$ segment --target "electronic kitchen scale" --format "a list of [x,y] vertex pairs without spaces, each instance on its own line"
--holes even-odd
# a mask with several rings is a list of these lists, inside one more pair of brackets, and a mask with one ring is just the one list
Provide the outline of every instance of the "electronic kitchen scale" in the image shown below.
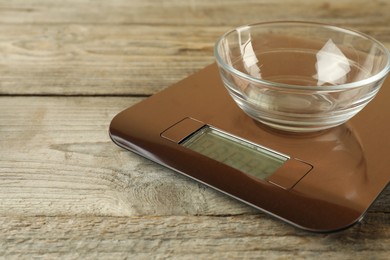
[[232,99],[223,85],[219,76],[217,66],[213,64],[157,94],[119,113],[112,121],[110,127],[110,136],[116,144],[207,185],[302,229],[319,232],[331,232],[349,227],[360,220],[369,207],[390,182],[390,124],[388,118],[390,107],[390,80],[386,82],[375,99],[362,111],[347,123],[332,129],[316,133],[302,134],[279,132],[266,127],[252,119],[241,110]]

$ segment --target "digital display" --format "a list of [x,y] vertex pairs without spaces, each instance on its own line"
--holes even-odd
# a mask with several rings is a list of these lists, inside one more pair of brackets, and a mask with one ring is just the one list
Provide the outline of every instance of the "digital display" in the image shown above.
[[209,126],[205,126],[183,141],[181,145],[208,157],[218,161],[252,176],[256,177],[260,179],[265,179],[271,175],[289,159],[289,157],[272,151],[268,149],[222,132]]

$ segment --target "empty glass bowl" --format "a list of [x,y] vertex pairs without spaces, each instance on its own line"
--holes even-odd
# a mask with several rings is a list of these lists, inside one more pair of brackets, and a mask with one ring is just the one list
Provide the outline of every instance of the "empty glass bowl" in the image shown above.
[[222,80],[227,89],[240,108],[253,118],[271,127],[286,131],[301,132],[317,131],[340,125],[352,117],[375,97],[390,69],[390,55],[388,50],[380,43],[371,37],[358,32],[324,24],[301,22],[270,22],[249,25],[236,28],[223,35],[217,42],[215,48],[215,55]]

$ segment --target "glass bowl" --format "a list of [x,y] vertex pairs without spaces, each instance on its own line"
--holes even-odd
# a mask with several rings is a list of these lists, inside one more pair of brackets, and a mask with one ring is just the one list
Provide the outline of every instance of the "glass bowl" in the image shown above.
[[215,46],[215,56],[223,83],[239,107],[253,118],[269,126],[280,130],[298,132],[309,132],[322,130],[339,125],[347,121],[365,107],[377,94],[390,69],[390,53],[383,45],[373,38],[362,33],[329,25],[305,22],[269,22],[249,25],[236,28],[224,34],[217,42]]

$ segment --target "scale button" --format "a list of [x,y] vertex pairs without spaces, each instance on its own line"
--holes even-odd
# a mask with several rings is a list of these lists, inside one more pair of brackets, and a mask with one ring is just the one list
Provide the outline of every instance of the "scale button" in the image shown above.
[[284,189],[288,190],[294,187],[306,174],[312,170],[313,166],[309,164],[299,160],[295,159],[289,159],[278,169],[271,176],[267,178],[267,181],[271,183]]
[[179,143],[188,136],[203,127],[205,124],[197,120],[190,118],[185,118],[177,123],[170,127],[162,133],[161,132],[161,137],[165,138],[176,143]]

